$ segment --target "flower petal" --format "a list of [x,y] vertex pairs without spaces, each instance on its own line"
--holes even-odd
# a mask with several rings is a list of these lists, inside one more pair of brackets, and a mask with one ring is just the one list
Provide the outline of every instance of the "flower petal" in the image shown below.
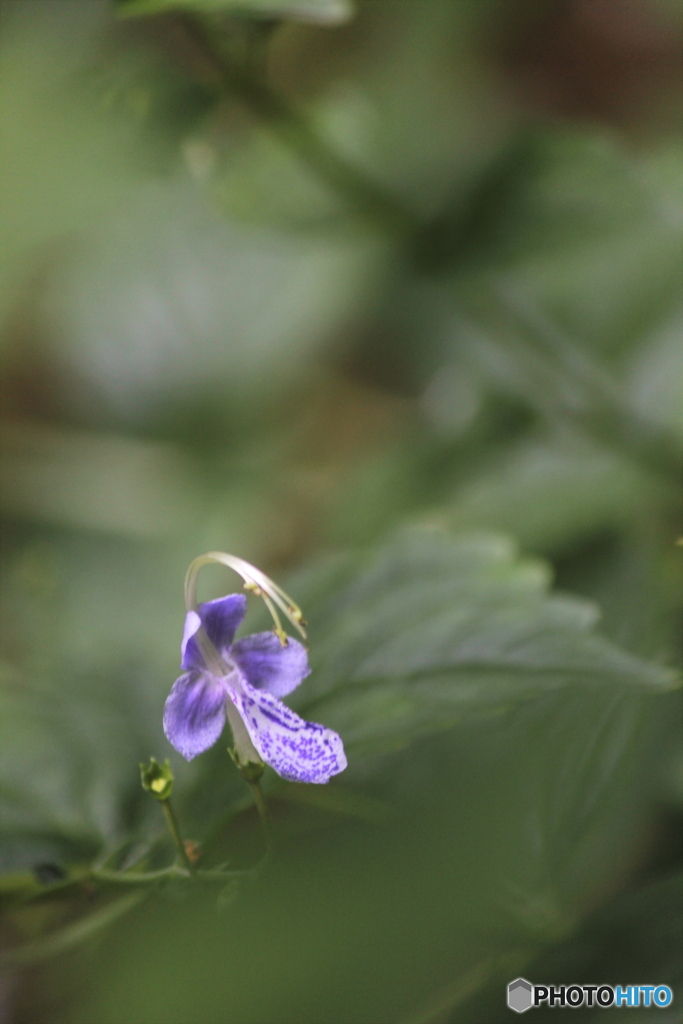
[[242,678],[238,683],[233,677],[227,681],[230,696],[238,709],[258,753],[280,776],[290,781],[310,783],[327,783],[330,777],[344,770],[347,764],[341,738],[334,732],[319,724],[306,722],[267,691],[257,689]]
[[227,651],[233,641],[235,633],[246,613],[247,601],[244,595],[235,593],[199,605],[196,613],[192,611],[187,613],[181,652],[181,665],[183,669],[204,669],[204,662],[194,636],[201,624],[214,646],[223,656],[227,656]]
[[238,641],[232,646],[230,657],[252,687],[269,693],[276,697],[282,697],[293,691],[311,671],[306,650],[299,642],[289,637],[285,648],[273,632],[263,632],[248,636]]
[[227,692],[225,685],[206,672],[193,671],[185,674],[176,680],[166,701],[164,712],[164,731],[171,744],[189,761],[213,745],[219,737],[225,725]]

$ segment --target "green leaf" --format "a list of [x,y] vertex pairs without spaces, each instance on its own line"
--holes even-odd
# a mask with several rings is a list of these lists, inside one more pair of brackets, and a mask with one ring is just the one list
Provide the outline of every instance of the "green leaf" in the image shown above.
[[549,591],[550,572],[542,562],[520,558],[511,542],[497,537],[467,536],[455,539],[438,530],[414,530],[401,534],[367,559],[349,559],[347,579],[339,580],[339,566],[322,570],[338,578],[330,593],[314,602],[306,602],[306,586],[316,587],[315,579],[291,585],[309,617],[314,672],[295,695],[297,708],[339,730],[349,747],[370,751],[401,746],[422,735],[427,735],[477,714],[499,712],[563,687],[613,686],[625,691],[664,691],[676,683],[674,672],[630,655],[597,634],[593,629],[599,613],[593,604]]
[[[669,984],[677,994],[683,981],[681,950],[683,946],[683,874],[676,872],[629,893],[622,894],[597,911],[575,935],[524,968],[525,975],[537,984],[584,983],[629,984]],[[509,1020],[509,1011],[501,1006],[501,991],[506,986],[504,981],[463,1008],[462,1012],[452,1018],[453,1024],[474,1024],[482,1020],[495,1024]],[[535,1011],[534,1020],[543,1024],[564,1018],[583,1023],[619,1021],[624,1017],[623,1009],[594,1007],[563,1011],[542,1006]],[[683,1008],[676,1003],[676,996],[668,1008],[633,1008],[627,1011],[628,1020],[641,1024],[655,1020],[663,1024],[682,1024]]]
[[114,846],[124,840],[132,824],[148,813],[136,766],[149,744],[138,733],[143,708],[131,688],[127,701],[117,701],[114,693],[107,695],[78,692],[71,681],[54,692],[20,679],[20,689],[9,680],[0,691],[0,824],[5,840],[1,867],[7,869],[53,859],[67,861],[94,855],[106,844]]
[[504,458],[485,460],[478,470],[455,491],[446,512],[450,526],[456,529],[486,528],[512,534],[523,545],[538,551],[550,552],[576,542],[577,537],[594,536],[602,530],[620,528],[635,521],[651,501],[656,486],[650,478],[626,459],[577,436],[565,436],[560,439],[532,436],[509,448]]
[[[640,161],[602,131],[548,130],[519,133],[487,172],[479,176],[465,214],[458,212],[451,226],[453,258],[467,272],[490,274],[491,267],[506,268],[566,330],[607,354],[623,352],[659,323],[662,310],[677,304],[681,236],[680,215],[668,216],[665,211],[681,205],[658,165],[665,153]],[[668,155],[680,178],[680,153],[677,149]]]
[[221,12],[242,16],[264,19],[285,19],[329,25],[335,25],[346,21],[353,16],[353,7],[350,0],[116,0],[119,13],[125,16],[133,16],[157,14],[178,8],[199,12]]

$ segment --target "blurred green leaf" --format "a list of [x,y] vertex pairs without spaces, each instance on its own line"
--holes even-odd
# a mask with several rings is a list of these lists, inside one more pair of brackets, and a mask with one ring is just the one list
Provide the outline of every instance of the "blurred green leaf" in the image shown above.
[[57,358],[62,369],[56,385],[56,402],[91,422],[114,421],[120,426],[170,424],[175,433],[185,425],[215,419],[223,427],[248,420],[262,422],[273,409],[271,402],[310,372],[312,359],[362,303],[382,253],[373,239],[279,234],[270,228],[223,223],[193,184],[175,178],[132,198],[115,216],[103,220],[45,274],[34,313],[41,357],[50,363]]
[[[290,230],[314,229],[319,233],[334,228],[346,214],[345,204],[319,176],[266,127],[256,122],[248,140],[217,167],[211,180],[211,191],[219,207],[230,219],[270,225],[280,225]],[[312,111],[310,115],[317,129],[334,142],[337,149],[353,149],[354,136],[362,131],[353,112],[345,111],[345,116],[335,118],[332,103],[328,100],[324,107]],[[339,130],[339,121],[344,129]]]
[[631,656],[592,631],[599,614],[593,605],[568,596],[549,594],[550,573],[543,563],[518,557],[513,544],[501,538],[478,536],[454,538],[434,529],[404,532],[367,559],[352,560],[350,577],[319,601],[307,600],[305,584],[293,590],[302,600],[311,624],[313,675],[297,690],[295,705],[339,730],[350,748],[368,751],[401,745],[482,712],[499,711],[562,687],[607,684],[656,692],[676,685],[675,672]]
[[[524,974],[536,984],[559,983],[666,984],[674,988],[674,1000],[668,1008],[635,1008],[627,1010],[628,1018],[640,1024],[657,1021],[663,1024],[679,1024],[683,1019],[683,1007],[677,1002],[683,980],[683,874],[676,872],[617,897],[595,913],[573,937],[525,967]],[[483,1019],[492,1024],[509,1020],[509,1011],[500,1007],[506,982],[501,981],[497,987],[447,1018],[449,1024],[479,1024]],[[536,1009],[533,1019],[545,1024],[557,1021],[577,1021],[581,1024],[623,1020],[624,1010],[590,1007],[568,1009],[541,1007]]]
[[[110,853],[118,868],[169,854],[155,839],[161,811],[139,788],[137,761],[170,754],[184,835],[201,842],[205,863],[245,861],[261,848],[249,794],[221,743],[189,766],[168,747],[161,728],[162,705],[178,669],[183,570],[194,554],[217,547],[236,551],[276,575],[336,542],[352,547],[287,581],[310,621],[312,674],[292,696],[293,707],[341,730],[350,755],[348,772],[324,788],[281,783],[268,772],[278,856],[223,916],[188,890],[170,890],[90,944],[11,989],[13,1020],[30,1020],[368,1024],[368,1020],[493,1023],[504,1016],[504,984],[552,943],[556,956],[529,969],[580,980],[669,978],[669,953],[680,941],[671,910],[681,902],[680,882],[665,882],[581,920],[665,851],[659,800],[680,824],[681,748],[672,749],[682,695],[666,666],[681,653],[672,617],[680,603],[671,490],[651,480],[654,459],[631,465],[618,444],[572,415],[591,394],[567,368],[586,359],[619,389],[635,435],[649,421],[682,430],[680,312],[670,315],[680,276],[682,149],[661,139],[656,113],[638,140],[547,116],[538,128],[538,109],[576,98],[588,112],[595,81],[575,74],[577,40],[602,45],[601,100],[627,84],[640,117],[650,101],[637,83],[645,66],[611,17],[566,18],[566,5],[469,0],[368,0],[352,32],[312,32],[290,25],[273,38],[270,85],[297,99],[321,141],[428,223],[416,255],[367,229],[315,170],[226,94],[218,98],[176,15],[252,18],[226,27],[240,54],[282,18],[332,24],[352,13],[348,0],[51,0],[16,0],[1,7],[3,164],[2,332],[13,357],[0,455],[4,677],[0,697],[0,811],[3,868],[25,867],[7,886],[16,902],[33,869],[42,898],[7,921],[9,940],[25,926],[30,955],[64,950],[97,921],[88,887],[48,885],[64,866]],[[416,518],[453,530],[494,530],[556,558],[560,586],[591,601],[552,592],[549,568],[496,537],[413,529],[384,542],[395,523]],[[664,9],[681,0],[643,0],[645,48],[648,19],[662,17],[653,99],[671,56]],[[563,57],[547,78],[534,63],[533,39],[547,17]],[[543,315],[524,322],[488,300],[499,285]],[[541,320],[563,339],[564,363],[537,336]],[[532,43],[523,90],[513,49]],[[120,23],[119,14],[169,13],[153,22]],[[493,1002],[469,1014],[467,1000],[487,988]],[[41,909],[58,904],[65,932]]]
[[680,195],[674,195],[666,174],[680,181],[682,165],[680,147],[674,146],[637,158],[609,134],[568,129],[518,132],[510,145],[475,182],[469,198],[458,195],[454,208],[435,224],[425,243],[438,246],[431,258],[448,256],[463,275],[506,271],[569,332],[604,351],[617,354],[637,342],[644,331],[656,325],[663,310],[677,302],[682,225]]
[[[159,905],[109,941],[81,1011],[72,1018],[82,1022],[160,1019],[178,1024],[224,1020],[239,1024],[281,1021],[285,1024],[420,1020],[419,1007],[443,1012],[498,977],[497,1000],[507,981],[544,946],[558,943],[605,891],[612,891],[632,866],[633,850],[642,843],[629,771],[643,768],[642,746],[633,764],[620,743],[624,722],[614,698],[604,689],[586,687],[555,692],[519,709],[521,713],[463,726],[386,758],[384,774],[404,800],[380,826],[343,823],[287,839],[287,818],[281,819],[279,854],[255,887],[232,907],[228,921],[197,899],[178,909]],[[587,843],[583,837],[587,817],[573,824],[575,790],[561,808],[551,805],[584,757],[581,786],[587,786],[589,801],[608,781],[611,798],[600,806]],[[546,816],[536,814],[539,794],[549,799],[542,807],[574,827],[548,837]],[[575,862],[568,879],[552,877],[553,860],[577,860],[585,875],[577,887]],[[626,717],[637,724],[639,697],[625,695]],[[152,973],[143,953],[151,948],[159,953]],[[479,1024],[497,1019],[484,1013],[472,1018]],[[235,831],[229,830],[223,840],[231,851]],[[268,984],[259,984],[266,964]]]
[[189,458],[171,446],[119,435],[99,435],[88,432],[55,429],[28,422],[4,423],[0,445],[1,510],[8,517],[39,521],[133,537],[160,537],[187,532],[200,512],[205,489]]
[[95,855],[105,845],[120,842],[127,836],[133,806],[143,804],[136,794],[137,773],[134,759],[142,747],[122,707],[117,709],[114,701],[98,700],[83,694],[76,700],[73,694],[28,690],[24,682],[21,692],[0,691],[2,708],[0,754],[0,822],[5,841],[3,867],[25,866],[48,859],[79,859]]
[[559,437],[530,437],[487,460],[456,490],[444,509],[450,525],[456,529],[488,528],[511,534],[524,546],[537,551],[549,552],[606,529],[623,527],[638,518],[652,503],[661,489],[648,476],[622,456],[601,448],[587,439],[566,434]]
[[658,326],[656,330],[644,338],[631,359],[629,384],[634,406],[642,414],[678,433],[683,435],[683,346],[680,341],[683,334],[683,310],[677,309],[673,316]]
[[298,21],[332,25],[341,23],[349,19],[353,14],[352,0],[116,0],[119,13],[125,16],[132,16],[158,14],[177,8],[204,13],[220,12],[263,19],[289,19]]
[[[100,103],[93,104],[91,91],[83,89],[82,71],[106,25],[106,8],[98,3],[74,6],[59,1],[40,5],[17,3],[4,8],[0,72],[4,83],[0,96],[0,121],[3,139],[3,158],[0,164],[0,315],[4,318],[13,304],[22,299],[25,280],[54,259],[61,260],[77,232],[125,200],[141,183],[139,160],[131,150],[129,126],[113,124]],[[4,341],[12,333],[3,330],[1,337]]]

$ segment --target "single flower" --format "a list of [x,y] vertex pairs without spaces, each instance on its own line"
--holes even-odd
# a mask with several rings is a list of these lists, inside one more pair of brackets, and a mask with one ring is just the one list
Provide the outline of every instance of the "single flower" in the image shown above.
[[293,691],[310,672],[306,649],[291,637],[278,638],[273,632],[256,633],[235,641],[235,634],[245,615],[247,602],[243,594],[231,594],[202,604],[187,613],[181,651],[183,674],[175,682],[165,705],[164,730],[171,744],[189,761],[212,746],[221,736],[227,717],[232,728],[238,764],[267,762],[282,777],[291,781],[311,783],[326,783],[330,777],[344,770],[347,764],[341,739],[336,733],[319,724],[306,722],[278,699]]

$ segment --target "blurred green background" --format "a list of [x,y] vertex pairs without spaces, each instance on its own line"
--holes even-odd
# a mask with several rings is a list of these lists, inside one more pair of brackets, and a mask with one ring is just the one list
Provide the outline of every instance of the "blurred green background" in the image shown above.
[[[683,366],[681,283],[683,227],[683,3],[675,0],[21,0],[0,2],[0,293],[2,561],[0,771],[3,1024],[489,1024],[508,1019],[506,983],[521,973],[536,983],[669,983],[676,994],[668,1010],[631,1010],[629,1020],[683,1023],[681,645]],[[139,786],[139,760],[171,757],[178,814],[207,866],[255,864],[262,850],[256,813],[222,742],[189,766],[169,747],[161,728],[162,705],[178,670],[183,574],[193,556],[218,548],[244,557],[275,577],[305,609],[314,671],[290,699],[296,710],[341,732],[350,768],[325,787],[285,784],[267,772],[277,854],[253,882],[221,892],[176,881],[146,889],[94,880],[91,865],[155,868],[173,859],[159,807]],[[239,588],[221,569],[202,576],[203,599]],[[572,1021],[611,1020],[616,1011],[572,1010]],[[255,601],[246,628],[268,628]],[[562,1020],[570,1011],[535,1011],[534,1020]]]

